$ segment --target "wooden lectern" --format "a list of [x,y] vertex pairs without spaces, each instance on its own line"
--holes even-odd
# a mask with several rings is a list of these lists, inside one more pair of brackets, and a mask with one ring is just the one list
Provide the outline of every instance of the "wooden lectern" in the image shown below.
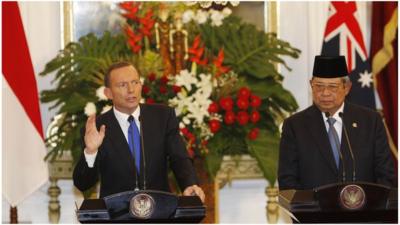
[[79,222],[84,223],[199,223],[205,216],[205,208],[198,196],[183,196],[179,197],[170,193],[159,191],[145,190],[147,191],[130,191],[118,193],[101,199],[91,199],[85,200],[77,211],[77,215]]
[[279,205],[288,211],[294,222],[307,223],[397,223],[398,219],[398,205],[397,188],[392,188],[382,185],[364,182],[355,182],[351,183],[342,183],[327,185],[311,190],[282,190],[279,194]]

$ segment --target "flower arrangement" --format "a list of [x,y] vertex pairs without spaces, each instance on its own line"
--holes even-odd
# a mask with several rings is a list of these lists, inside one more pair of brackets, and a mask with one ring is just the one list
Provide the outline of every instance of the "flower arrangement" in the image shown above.
[[[221,10],[200,8],[197,4],[146,2],[124,2],[118,4],[126,21],[121,27],[121,33],[112,34],[106,31],[99,38],[92,34],[81,37],[79,41],[68,44],[56,57],[47,64],[41,76],[56,71],[57,88],[41,92],[41,102],[54,102],[53,107],[58,107],[57,127],[46,140],[48,145],[53,148],[48,157],[53,158],[64,151],[70,150],[75,160],[79,157],[81,149],[80,142],[80,133],[89,114],[102,113],[111,108],[112,103],[102,94],[104,73],[113,62],[122,60],[132,62],[141,73],[143,102],[164,104],[174,107],[179,120],[180,131],[187,145],[188,153],[194,158],[201,158],[205,160],[209,174],[215,176],[224,155],[250,154],[256,158],[265,176],[272,186],[275,181],[279,134],[278,127],[279,122],[287,113],[295,110],[297,105],[292,95],[281,86],[282,77],[273,65],[279,63],[288,68],[281,56],[298,57],[300,51],[294,48],[288,43],[277,38],[275,34],[257,30],[254,26],[243,22],[226,6]],[[155,31],[163,24],[175,24],[174,33],[178,32],[187,39],[181,43],[187,54],[187,58],[182,55],[182,69],[167,73],[169,65],[177,63],[178,52],[164,54],[168,49],[176,47],[176,42],[165,48],[159,40],[162,35]],[[165,60],[173,55],[169,64]]]

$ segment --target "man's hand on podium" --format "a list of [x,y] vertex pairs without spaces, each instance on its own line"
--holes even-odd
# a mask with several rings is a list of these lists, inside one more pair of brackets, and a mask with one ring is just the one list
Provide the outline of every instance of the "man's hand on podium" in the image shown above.
[[200,198],[203,203],[204,203],[205,195],[203,191],[200,187],[196,185],[193,185],[188,187],[184,190],[183,195],[186,196],[191,196],[196,195]]

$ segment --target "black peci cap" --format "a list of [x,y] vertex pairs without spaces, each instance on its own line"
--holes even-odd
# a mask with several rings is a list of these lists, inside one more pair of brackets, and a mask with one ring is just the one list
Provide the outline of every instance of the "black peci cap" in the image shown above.
[[326,56],[318,55],[320,56],[315,56],[313,72],[313,76],[315,77],[326,78],[333,78],[344,77],[348,75],[346,60],[344,56]]

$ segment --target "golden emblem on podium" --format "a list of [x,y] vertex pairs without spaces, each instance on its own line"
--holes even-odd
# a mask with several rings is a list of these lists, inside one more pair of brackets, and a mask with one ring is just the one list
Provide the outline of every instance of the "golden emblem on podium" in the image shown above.
[[352,184],[353,185],[347,185],[341,190],[340,195],[340,202],[342,207],[349,210],[355,210],[360,209],[364,206],[366,201],[365,200],[366,196],[364,191],[360,186]]
[[153,198],[149,195],[144,193],[140,193],[133,197],[130,201],[130,212],[132,216],[142,219],[146,219],[150,217],[153,214],[155,206],[155,202]]

